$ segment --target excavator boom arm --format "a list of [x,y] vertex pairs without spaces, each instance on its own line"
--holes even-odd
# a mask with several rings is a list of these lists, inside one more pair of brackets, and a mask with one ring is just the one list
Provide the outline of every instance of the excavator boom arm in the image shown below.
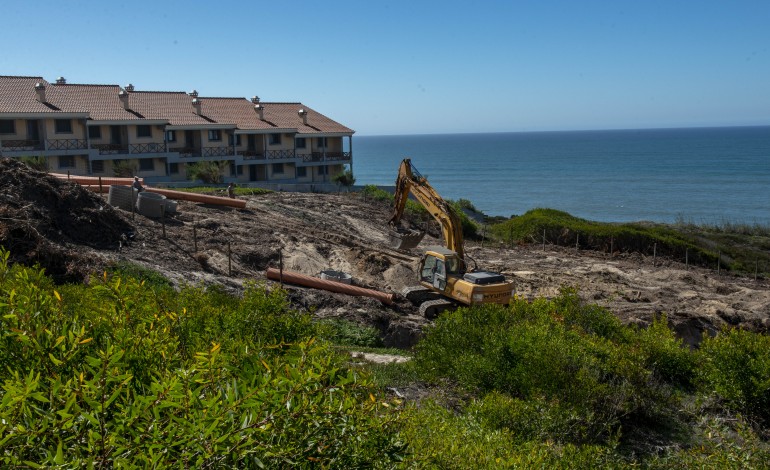
[[462,224],[453,207],[448,204],[413,166],[410,159],[404,159],[401,163],[396,183],[394,202],[394,210],[389,222],[392,226],[397,227],[402,217],[410,192],[437,221],[441,227],[447,248],[457,253],[460,259],[464,259]]

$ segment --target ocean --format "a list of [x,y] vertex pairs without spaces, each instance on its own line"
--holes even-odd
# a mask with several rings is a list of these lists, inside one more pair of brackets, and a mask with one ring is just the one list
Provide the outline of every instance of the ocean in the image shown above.
[[558,209],[588,220],[612,222],[640,221],[705,223],[710,224],[737,223],[770,225],[770,131],[769,127],[750,127],[582,131],[383,136],[358,136],[353,139],[353,168],[357,185],[394,185],[400,160],[409,157],[416,168],[445,199],[468,199],[485,214],[509,217],[540,207]]

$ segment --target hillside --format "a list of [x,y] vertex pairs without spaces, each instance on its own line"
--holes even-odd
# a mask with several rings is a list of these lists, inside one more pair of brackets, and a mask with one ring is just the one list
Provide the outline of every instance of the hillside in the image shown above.
[[[282,256],[284,268],[311,276],[329,268],[350,273],[356,285],[393,293],[414,282],[418,253],[401,253],[386,247],[389,205],[350,194],[273,193],[246,197],[248,206],[243,210],[179,201],[178,212],[163,222],[109,207],[104,197],[30,169],[16,162],[2,160],[0,168],[0,243],[10,250],[14,261],[39,264],[59,282],[77,282],[112,266],[130,263],[161,273],[175,284],[218,284],[231,291],[241,291],[247,282],[266,282],[264,274],[268,266],[277,267]],[[576,287],[583,298],[609,308],[625,323],[649,325],[655,316],[665,313],[679,335],[692,345],[699,342],[703,331],[714,332],[726,324],[758,331],[770,331],[770,286],[767,280],[737,277],[658,258],[654,260],[637,254],[610,255],[595,252],[536,245],[505,247],[468,243],[467,252],[482,268],[501,271],[516,282],[516,294],[527,298],[556,296],[563,286]],[[321,317],[339,317],[378,327],[386,345],[400,347],[413,346],[427,322],[405,299],[387,307],[370,298],[352,297],[299,287],[289,287],[292,303]],[[440,243],[427,236],[422,245]]]

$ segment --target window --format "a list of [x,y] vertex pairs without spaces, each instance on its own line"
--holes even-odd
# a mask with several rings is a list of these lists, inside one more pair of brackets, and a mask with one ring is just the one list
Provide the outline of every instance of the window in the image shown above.
[[100,160],[96,161],[92,161],[91,163],[92,167],[92,172],[95,173],[104,173],[104,161]]
[[244,167],[243,165],[237,165],[237,175],[243,175]]
[[329,170],[328,166],[321,166],[317,168],[318,171],[318,175],[328,175],[329,171],[327,170]]
[[59,168],[75,168],[75,157],[73,156],[60,156],[58,159],[59,164]]
[[327,141],[325,137],[321,137],[317,138],[317,144],[318,148],[326,148],[327,146]]
[[[179,164],[177,163],[170,163],[169,166],[169,173],[172,174],[178,174],[179,172]],[[168,132],[172,132],[174,131],[170,131]]]
[[152,158],[142,158],[140,159],[139,160],[139,169],[143,171],[154,171],[155,168],[154,163],[154,159]]
[[230,174],[231,176],[235,176],[237,173],[236,174],[236,170],[237,172],[235,163],[231,162],[230,162],[229,166]]
[[208,140],[211,141],[220,141],[222,140],[221,135],[221,131],[217,129],[213,129],[208,131]]
[[55,133],[60,134],[72,134],[72,123],[70,119],[55,119]]
[[303,178],[307,176],[307,167],[297,167],[296,172],[297,170],[297,178]]
[[241,146],[241,134],[237,134],[233,135],[234,134],[228,134],[228,145],[233,146],[231,145],[235,144],[235,146]]
[[152,137],[151,125],[138,125],[136,129],[137,135],[137,137]]
[[269,139],[269,145],[280,145],[281,143],[281,136],[280,132],[275,134],[270,134]]
[[284,172],[284,164],[282,163],[273,163],[272,166],[272,173],[277,174],[283,174]]
[[296,138],[295,141],[295,147],[298,149],[305,149],[306,147],[306,139],[304,138]]
[[101,139],[101,127],[99,126],[89,126],[88,128],[88,132],[89,138],[94,139]]
[[176,134],[175,130],[168,130],[170,131],[166,131],[166,140],[169,142],[176,142]]
[[13,120],[0,120],[0,134],[15,134],[15,121]]

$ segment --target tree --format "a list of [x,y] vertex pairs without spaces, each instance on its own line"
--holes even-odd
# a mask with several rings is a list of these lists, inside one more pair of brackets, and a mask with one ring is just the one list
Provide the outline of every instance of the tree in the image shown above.
[[217,184],[223,182],[223,173],[228,164],[227,162],[202,161],[200,162],[189,164],[187,168],[187,175],[189,180],[199,180],[209,184]]
[[333,182],[337,183],[338,187],[345,187],[349,190],[350,187],[354,185],[356,181],[351,168],[347,167],[345,170],[335,175],[332,179]]

